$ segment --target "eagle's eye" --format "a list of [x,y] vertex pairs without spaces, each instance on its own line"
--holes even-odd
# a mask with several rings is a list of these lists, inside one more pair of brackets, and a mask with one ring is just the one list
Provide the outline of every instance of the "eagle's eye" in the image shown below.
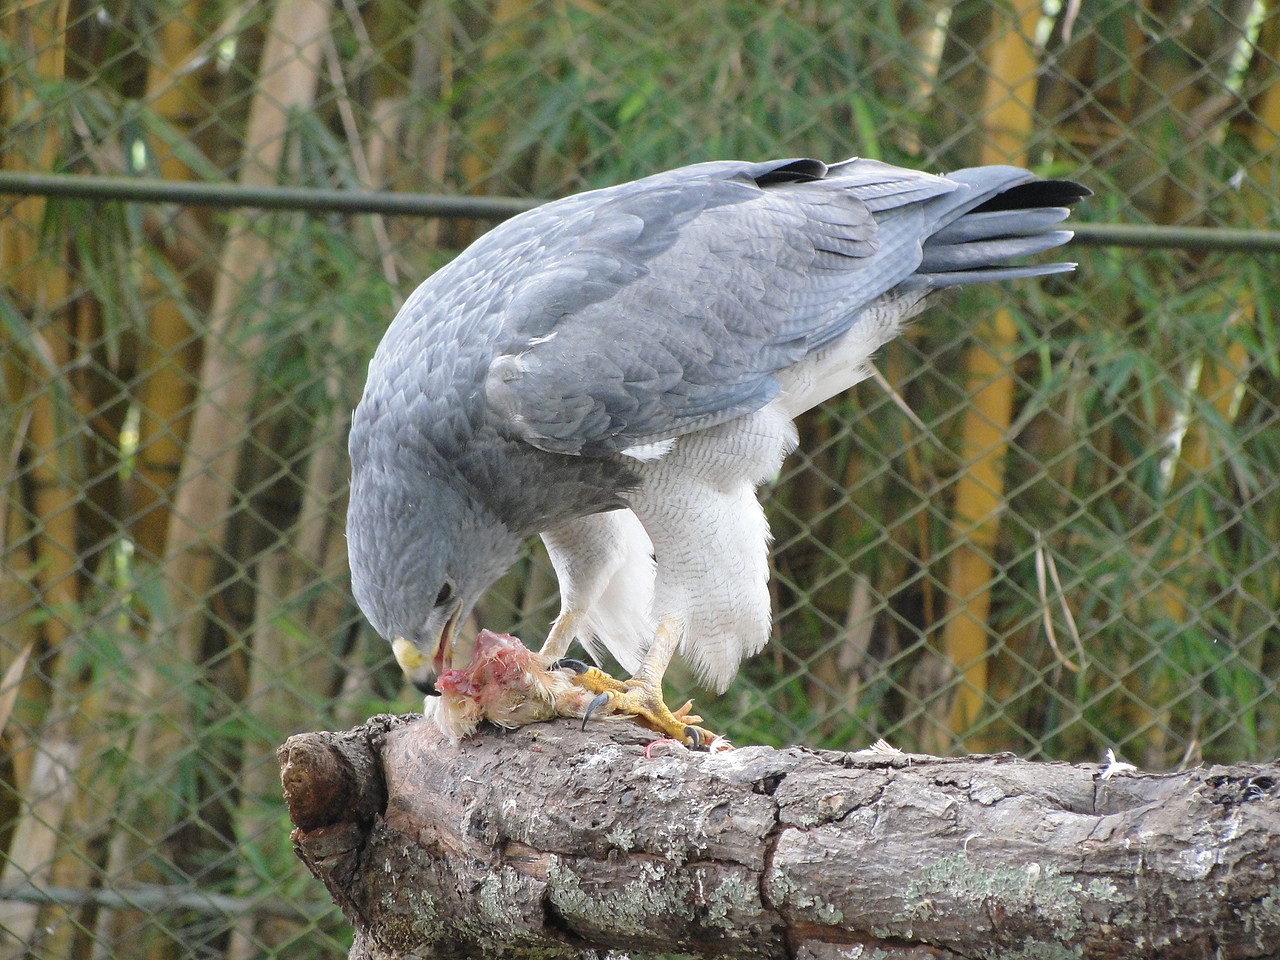
[[453,588],[451,583],[445,582],[440,588],[435,599],[434,604],[436,607],[440,607],[450,602],[453,597]]

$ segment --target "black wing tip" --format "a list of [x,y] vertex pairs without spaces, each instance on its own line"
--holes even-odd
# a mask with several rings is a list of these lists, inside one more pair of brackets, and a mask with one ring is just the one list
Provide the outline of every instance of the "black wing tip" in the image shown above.
[[1036,180],[1016,185],[990,198],[970,212],[974,213],[1046,207],[1069,207],[1093,195],[1093,191],[1081,184],[1068,180]]
[[811,182],[825,178],[828,168],[827,164],[811,158],[802,158],[785,162],[755,177],[755,183],[762,188],[778,184]]

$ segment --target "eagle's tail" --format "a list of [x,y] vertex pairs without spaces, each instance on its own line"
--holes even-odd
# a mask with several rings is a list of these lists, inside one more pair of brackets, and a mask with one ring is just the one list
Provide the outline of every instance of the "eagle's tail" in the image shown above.
[[961,170],[946,176],[970,187],[976,204],[942,225],[923,243],[923,259],[915,275],[933,289],[983,282],[994,282],[1068,272],[1076,268],[1074,263],[1006,265],[1013,261],[1063,245],[1073,237],[1072,231],[1054,228],[1069,216],[1069,206],[1091,195],[1088,189],[1069,180],[1029,180],[1001,189],[1011,172],[1026,177],[1026,172],[1007,167],[989,166]]

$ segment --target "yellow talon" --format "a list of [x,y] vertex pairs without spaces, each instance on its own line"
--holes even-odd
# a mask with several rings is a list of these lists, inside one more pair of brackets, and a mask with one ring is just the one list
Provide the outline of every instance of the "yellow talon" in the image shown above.
[[608,713],[633,717],[640,723],[656,732],[688,746],[710,748],[714,741],[724,743],[724,738],[696,725],[702,721],[702,717],[690,713],[692,701],[688,701],[674,712],[666,705],[659,690],[642,680],[636,679],[621,681],[592,666],[585,672],[574,677],[572,683],[607,698]]

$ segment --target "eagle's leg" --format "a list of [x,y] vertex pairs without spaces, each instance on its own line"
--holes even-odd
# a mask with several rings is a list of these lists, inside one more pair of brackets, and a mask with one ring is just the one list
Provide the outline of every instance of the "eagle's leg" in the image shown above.
[[551,670],[568,669],[579,675],[593,671],[601,677],[616,683],[609,675],[579,659],[567,658],[565,655],[576,638],[578,624],[582,617],[579,611],[565,607],[554,622],[543,645],[538,654],[549,662]]
[[559,661],[564,657],[576,636],[578,623],[581,617],[576,610],[565,607],[556,618],[540,651],[541,655],[546,657],[553,661]]
[[680,628],[674,620],[665,617],[659,621],[652,644],[632,677],[624,682],[592,666],[574,678],[574,683],[598,694],[596,702],[609,714],[631,716],[649,728],[689,746],[709,746],[714,742],[727,746],[723,738],[695,724],[700,723],[701,717],[690,714],[692,700],[673,711],[666,704],[662,695],[662,679],[679,644]]

